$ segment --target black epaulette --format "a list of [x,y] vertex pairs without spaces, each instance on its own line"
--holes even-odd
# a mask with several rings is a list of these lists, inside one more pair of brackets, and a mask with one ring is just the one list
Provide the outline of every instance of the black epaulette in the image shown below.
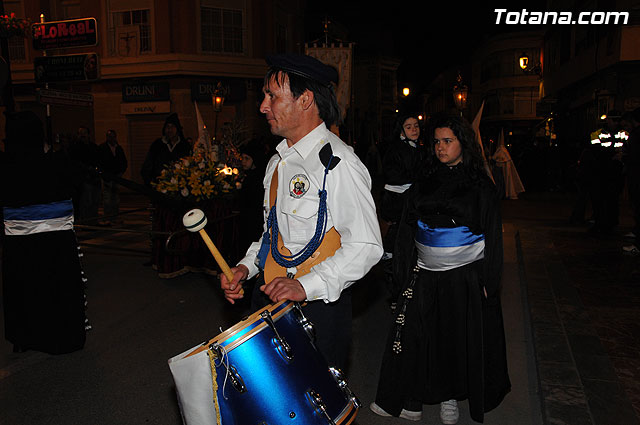
[[320,151],[319,154],[320,159],[325,168],[329,168],[330,171],[342,160],[338,157],[333,155],[331,146],[328,142]]

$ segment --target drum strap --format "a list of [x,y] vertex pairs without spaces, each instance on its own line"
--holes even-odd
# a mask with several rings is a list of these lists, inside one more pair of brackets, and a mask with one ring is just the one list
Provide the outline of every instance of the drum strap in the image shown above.
[[220,408],[217,395],[218,386],[217,383],[217,375],[215,363],[216,355],[210,347],[207,352],[209,359],[211,368],[212,378],[213,400],[216,414],[216,425],[221,425],[221,419]]
[[[263,245],[258,256],[264,258],[263,268],[264,272],[264,280],[266,284],[270,283],[274,278],[287,276],[287,261],[283,261],[281,257],[288,258],[298,257],[302,252],[294,255],[285,247],[280,233],[277,234],[277,243],[275,247],[269,246],[274,242],[271,232],[274,232],[274,227],[268,221],[268,229],[263,236]],[[321,236],[319,245],[313,252],[306,255],[304,261],[297,261],[298,264],[292,263],[296,268],[296,273],[295,277],[300,277],[310,272],[311,268],[334,254],[341,245],[340,233],[333,227]],[[277,195],[278,181],[278,167],[276,166],[271,180],[269,197],[270,205],[270,218],[275,217],[275,204]],[[329,170],[335,167],[339,161],[338,157],[331,156],[325,167],[325,182]],[[326,205],[323,200],[326,202],[326,193],[323,183],[323,188],[320,192],[321,202],[324,206],[323,211],[319,210],[318,215],[324,214],[324,220],[326,220]],[[274,250],[278,255],[278,260],[274,259],[273,254]],[[330,156],[330,145],[327,144],[329,151]]]

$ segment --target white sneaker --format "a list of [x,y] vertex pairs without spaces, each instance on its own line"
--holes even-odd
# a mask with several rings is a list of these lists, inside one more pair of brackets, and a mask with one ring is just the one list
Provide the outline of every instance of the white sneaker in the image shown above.
[[441,403],[440,406],[440,417],[443,424],[448,425],[452,425],[457,423],[459,418],[459,412],[456,399],[452,399]]
[[635,255],[640,254],[640,250],[634,245],[630,245],[628,246],[623,246],[623,251],[627,253],[633,254]]
[[399,416],[399,417],[405,419],[412,421],[420,421],[422,417],[422,411],[411,411],[404,409],[403,408]]
[[623,236],[626,238],[636,238],[636,236],[634,232],[630,232],[626,234]]
[[[414,411],[410,411],[403,408],[399,416],[399,417],[405,419],[412,421],[417,421],[421,420],[422,416],[422,412]],[[370,403],[370,410],[376,414],[380,416],[386,417],[390,417],[392,416],[374,402]]]

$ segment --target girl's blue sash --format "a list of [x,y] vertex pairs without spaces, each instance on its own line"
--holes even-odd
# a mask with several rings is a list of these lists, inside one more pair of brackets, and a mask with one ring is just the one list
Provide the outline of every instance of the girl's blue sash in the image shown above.
[[71,199],[43,204],[38,204],[20,207],[3,207],[5,231],[5,235],[26,235],[52,231],[73,230],[73,207]]
[[431,228],[423,222],[418,221],[417,231],[415,241],[418,253],[418,266],[421,268],[434,271],[444,271],[465,265],[478,260],[484,258],[484,234],[477,235],[472,233],[467,226],[462,226],[451,228]]

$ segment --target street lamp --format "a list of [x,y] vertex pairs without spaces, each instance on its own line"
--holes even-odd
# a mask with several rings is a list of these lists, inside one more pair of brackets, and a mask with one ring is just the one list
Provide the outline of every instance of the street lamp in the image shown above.
[[526,70],[528,68],[529,64],[529,58],[525,52],[523,52],[519,59],[519,65],[522,70]]
[[212,98],[213,105],[214,109],[216,112],[220,112],[222,108],[224,101],[224,96],[214,94]]
[[404,87],[406,88],[403,88],[402,92],[405,97],[409,96],[410,92],[410,89],[408,87]]
[[520,56],[518,62],[520,67],[525,74],[535,74],[541,77],[542,71],[541,67],[539,63],[532,66],[529,56],[524,51]]
[[453,94],[454,102],[456,106],[460,111],[462,117],[462,110],[466,107],[468,92],[468,87],[462,83],[462,78],[459,72],[457,78],[457,83],[453,89]]
[[224,103],[226,91],[222,86],[222,82],[218,82],[216,87],[212,94],[212,102],[213,108],[215,112],[214,140],[217,140],[218,114],[222,109]]

